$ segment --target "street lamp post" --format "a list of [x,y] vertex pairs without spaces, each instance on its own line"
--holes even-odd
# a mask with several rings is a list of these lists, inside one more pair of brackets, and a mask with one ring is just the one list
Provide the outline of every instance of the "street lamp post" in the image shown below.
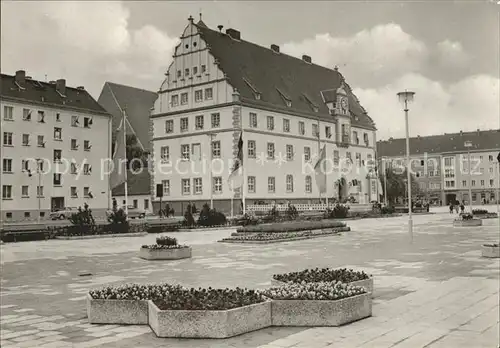
[[388,203],[387,198],[387,170],[385,162],[385,158],[383,156],[382,159],[384,175],[384,203],[386,207]]
[[415,92],[406,91],[397,93],[399,100],[404,106],[405,117],[406,135],[406,151],[407,173],[407,182],[408,204],[408,230],[410,238],[410,242],[413,242],[413,228],[412,217],[411,180],[410,152],[409,137],[409,118],[408,114],[409,110],[408,108],[408,104],[413,101]]
[[472,182],[472,171],[471,162],[470,149],[473,145],[471,141],[466,141],[463,146],[467,148],[468,158],[468,164],[469,184],[468,183],[469,190],[469,206],[470,214],[472,214],[472,188],[471,190]]
[[[36,159],[36,167],[37,165],[36,172],[38,177],[37,196],[38,204],[38,208],[37,223],[40,223],[41,203],[41,191],[40,193],[41,187],[41,174],[42,174],[40,166],[41,160],[42,159]],[[32,177],[33,174],[32,174],[31,170],[28,169],[28,176],[31,177]]]
[[213,183],[213,173],[212,169],[213,161],[213,139],[217,134],[213,132],[211,132],[207,134],[210,140],[210,146],[209,144],[210,154],[210,170],[209,175],[210,179],[210,186],[209,184],[210,190],[210,208],[213,209],[213,188],[214,190]]

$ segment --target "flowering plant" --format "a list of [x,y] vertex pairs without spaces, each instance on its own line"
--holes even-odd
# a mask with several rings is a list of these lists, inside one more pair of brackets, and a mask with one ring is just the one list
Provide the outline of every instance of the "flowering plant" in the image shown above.
[[339,229],[339,231],[335,230],[329,231],[318,231],[314,232],[308,231],[297,232],[285,233],[259,233],[253,234],[249,233],[248,236],[241,235],[228,238],[224,238],[223,240],[230,240],[253,241],[281,240],[301,237],[305,237],[321,235],[330,235],[341,231],[343,229]]
[[178,249],[187,248],[190,246],[184,245],[166,245],[154,244],[152,245],[142,245],[141,248],[143,248],[155,250],[162,249],[160,250],[169,249]]
[[369,278],[369,275],[362,271],[355,271],[351,269],[341,268],[343,269],[318,268],[313,269],[308,269],[298,272],[294,272],[282,274],[277,274],[273,275],[273,279],[283,282],[299,283],[306,282],[339,282],[348,283]]
[[333,283],[331,282],[326,282],[308,283],[305,282],[301,283],[289,283],[283,286],[275,287],[262,291],[261,294],[274,300],[337,300],[362,294],[366,292],[364,288],[340,282]]
[[151,300],[161,298],[167,295],[171,291],[180,287],[179,285],[172,285],[165,283],[160,284],[125,284],[117,286],[108,286],[88,291],[90,295],[93,299],[127,300]]
[[242,288],[230,289],[214,289],[210,288],[206,289],[202,288],[196,289],[192,288],[190,289],[178,287],[169,291],[167,296],[153,301],[160,310],[227,310],[259,303],[264,302],[265,298],[259,293],[253,290],[241,289]]
[[156,243],[159,245],[169,246],[173,246],[177,245],[177,239],[172,237],[166,236],[161,236],[156,238]]

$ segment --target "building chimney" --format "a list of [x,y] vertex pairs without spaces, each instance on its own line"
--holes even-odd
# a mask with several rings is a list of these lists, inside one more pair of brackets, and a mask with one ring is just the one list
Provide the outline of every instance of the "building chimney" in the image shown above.
[[56,81],[52,80],[48,82],[50,83],[48,84],[56,84]]
[[233,39],[237,40],[241,40],[241,36],[240,32],[234,29],[230,28],[228,29],[226,29],[226,34],[230,36]]
[[303,55],[302,58],[302,60],[308,63],[311,63],[311,57],[307,55]]
[[272,43],[271,48],[274,52],[279,53],[280,51],[280,49],[278,45],[273,44]]
[[223,26],[224,25],[218,25],[217,27],[219,30],[219,32],[222,32]]
[[65,95],[66,89],[66,83],[65,79],[58,79],[56,82],[56,92],[57,90],[60,94]]
[[15,74],[15,82],[21,86],[23,86],[25,83],[25,71],[23,70],[17,70]]
[[84,87],[85,86],[78,86],[77,89],[80,90],[85,90]]

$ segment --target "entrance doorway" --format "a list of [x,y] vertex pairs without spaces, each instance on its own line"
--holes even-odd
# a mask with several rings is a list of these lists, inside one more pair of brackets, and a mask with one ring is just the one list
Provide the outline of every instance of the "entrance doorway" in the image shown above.
[[453,193],[449,193],[451,194],[446,194],[446,205],[449,205],[451,203],[455,203],[457,200],[457,195]]
[[51,211],[56,211],[64,208],[65,206],[64,201],[64,197],[52,197],[51,200]]

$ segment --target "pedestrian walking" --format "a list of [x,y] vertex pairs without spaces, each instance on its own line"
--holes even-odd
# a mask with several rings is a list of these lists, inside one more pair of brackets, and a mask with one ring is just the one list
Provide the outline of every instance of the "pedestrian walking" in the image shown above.
[[465,210],[465,205],[463,200],[460,206],[461,213],[463,214]]
[[450,214],[452,214],[454,209],[453,203],[451,201],[449,207]]

